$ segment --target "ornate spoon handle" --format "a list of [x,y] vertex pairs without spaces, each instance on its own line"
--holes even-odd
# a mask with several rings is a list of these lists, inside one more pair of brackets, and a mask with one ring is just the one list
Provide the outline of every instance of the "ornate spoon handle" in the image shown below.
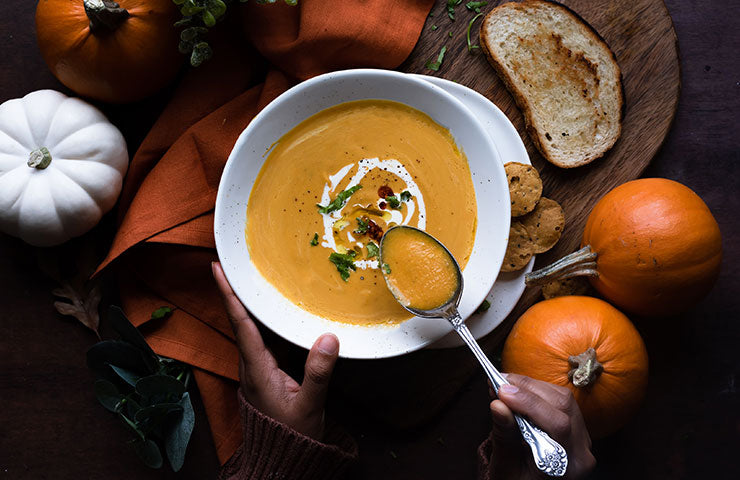
[[[549,476],[562,477],[566,472],[568,461],[565,449],[547,434],[535,426],[522,416],[515,414],[515,418],[524,439],[531,448],[537,468]],[[463,321],[458,311],[454,309],[450,316],[445,317],[453,326],[455,330],[471,350],[480,363],[491,382],[496,395],[501,385],[509,383],[494,366],[482,350]]]

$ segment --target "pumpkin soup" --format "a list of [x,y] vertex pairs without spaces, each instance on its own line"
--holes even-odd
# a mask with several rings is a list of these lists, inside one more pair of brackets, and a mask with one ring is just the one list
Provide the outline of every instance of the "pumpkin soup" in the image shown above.
[[396,227],[389,230],[383,237],[381,248],[382,267],[388,287],[404,306],[417,310],[434,310],[443,306],[455,295],[459,286],[458,271],[454,260],[436,240],[423,232],[412,228]]
[[450,132],[419,111],[400,103],[381,100],[361,100],[338,105],[320,112],[302,122],[279,139],[269,153],[252,188],[247,208],[246,240],[252,262],[266,279],[287,298],[309,312],[331,320],[362,325],[395,324],[412,317],[391,295],[379,270],[379,241],[385,231],[396,225],[409,225],[427,231],[444,243],[464,267],[471,253],[475,236],[477,207],[470,170],[464,154],[458,149]]

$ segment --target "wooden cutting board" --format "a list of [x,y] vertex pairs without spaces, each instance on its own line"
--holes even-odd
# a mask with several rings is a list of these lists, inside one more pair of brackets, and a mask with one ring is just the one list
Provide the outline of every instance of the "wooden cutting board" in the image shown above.
[[[556,200],[564,207],[567,225],[560,241],[553,250],[537,257],[535,268],[539,268],[578,248],[586,219],[593,206],[603,195],[616,186],[640,176],[664,141],[676,112],[680,87],[680,73],[677,39],[670,16],[662,0],[568,0],[562,2],[576,12],[598,31],[614,52],[622,71],[626,105],[622,136],[606,156],[586,166],[574,169],[560,169],[543,159],[525,132],[523,118],[510,96],[479,49],[468,52],[466,38],[468,24],[475,14],[465,8],[465,0],[457,8],[453,23],[446,14],[446,0],[437,0],[415,48],[400,70],[413,73],[431,74],[455,81],[484,94],[505,113],[520,133],[534,165],[539,169],[544,185],[544,195]],[[419,425],[436,413],[452,398],[473,372],[481,374],[471,354],[463,348],[446,351],[422,351],[395,359],[376,361],[341,361],[335,379],[335,387],[354,407],[363,405],[372,416],[401,428]],[[539,289],[527,289],[510,316],[480,343],[491,354],[500,346],[517,318],[530,306],[541,298]],[[436,58],[442,46],[448,46],[440,71],[433,72],[424,67],[427,61]],[[471,31],[471,40],[478,44],[479,17]],[[489,2],[482,12],[491,11],[499,2]]]

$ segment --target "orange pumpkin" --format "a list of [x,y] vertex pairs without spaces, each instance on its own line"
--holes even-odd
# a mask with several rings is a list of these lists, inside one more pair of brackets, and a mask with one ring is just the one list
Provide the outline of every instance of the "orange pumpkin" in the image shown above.
[[592,285],[608,300],[624,310],[646,316],[665,316],[677,314],[691,307],[707,294],[718,277],[722,255],[722,244],[719,226],[706,205],[691,189],[674,181],[658,178],[650,178],[631,181],[615,188],[602,198],[591,212],[584,230],[582,242],[583,250],[539,271],[527,275],[527,285],[542,284],[554,280],[580,275],[589,275]]
[[604,301],[592,297],[566,296],[551,299],[535,304],[518,319],[505,343],[502,355],[502,364],[504,371],[523,375],[570,388],[579,406],[591,436],[596,439],[611,434],[627,422],[641,403],[646,390],[648,375],[648,357],[644,342],[635,328],[626,316]]
[[142,99],[153,94],[173,80],[181,65],[184,57],[178,52],[179,35],[173,24],[177,18],[177,9],[172,0],[120,0],[120,4],[107,0],[39,0],[36,11],[37,40],[43,57],[54,75],[65,85],[80,95],[105,102],[124,103]]

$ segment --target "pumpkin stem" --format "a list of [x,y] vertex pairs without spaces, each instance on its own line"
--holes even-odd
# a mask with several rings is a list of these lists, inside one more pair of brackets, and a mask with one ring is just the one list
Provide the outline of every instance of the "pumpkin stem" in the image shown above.
[[52,157],[49,151],[46,147],[40,147],[30,153],[29,158],[27,165],[32,168],[40,169],[41,170],[47,168],[52,161]]
[[568,357],[569,364],[572,368],[568,373],[570,381],[578,388],[584,388],[593,385],[603,370],[603,365],[598,362],[596,358],[596,353],[593,348],[589,348],[579,355]]
[[596,269],[597,252],[592,252],[590,245],[587,245],[580,250],[564,257],[551,265],[525,275],[525,284],[529,286],[544,285],[554,281],[580,276],[598,277],[599,275]]
[[129,17],[128,11],[124,8],[120,8],[119,4],[114,1],[106,0],[83,0],[85,11],[90,21],[89,25],[91,32],[95,33],[115,30],[119,25]]

